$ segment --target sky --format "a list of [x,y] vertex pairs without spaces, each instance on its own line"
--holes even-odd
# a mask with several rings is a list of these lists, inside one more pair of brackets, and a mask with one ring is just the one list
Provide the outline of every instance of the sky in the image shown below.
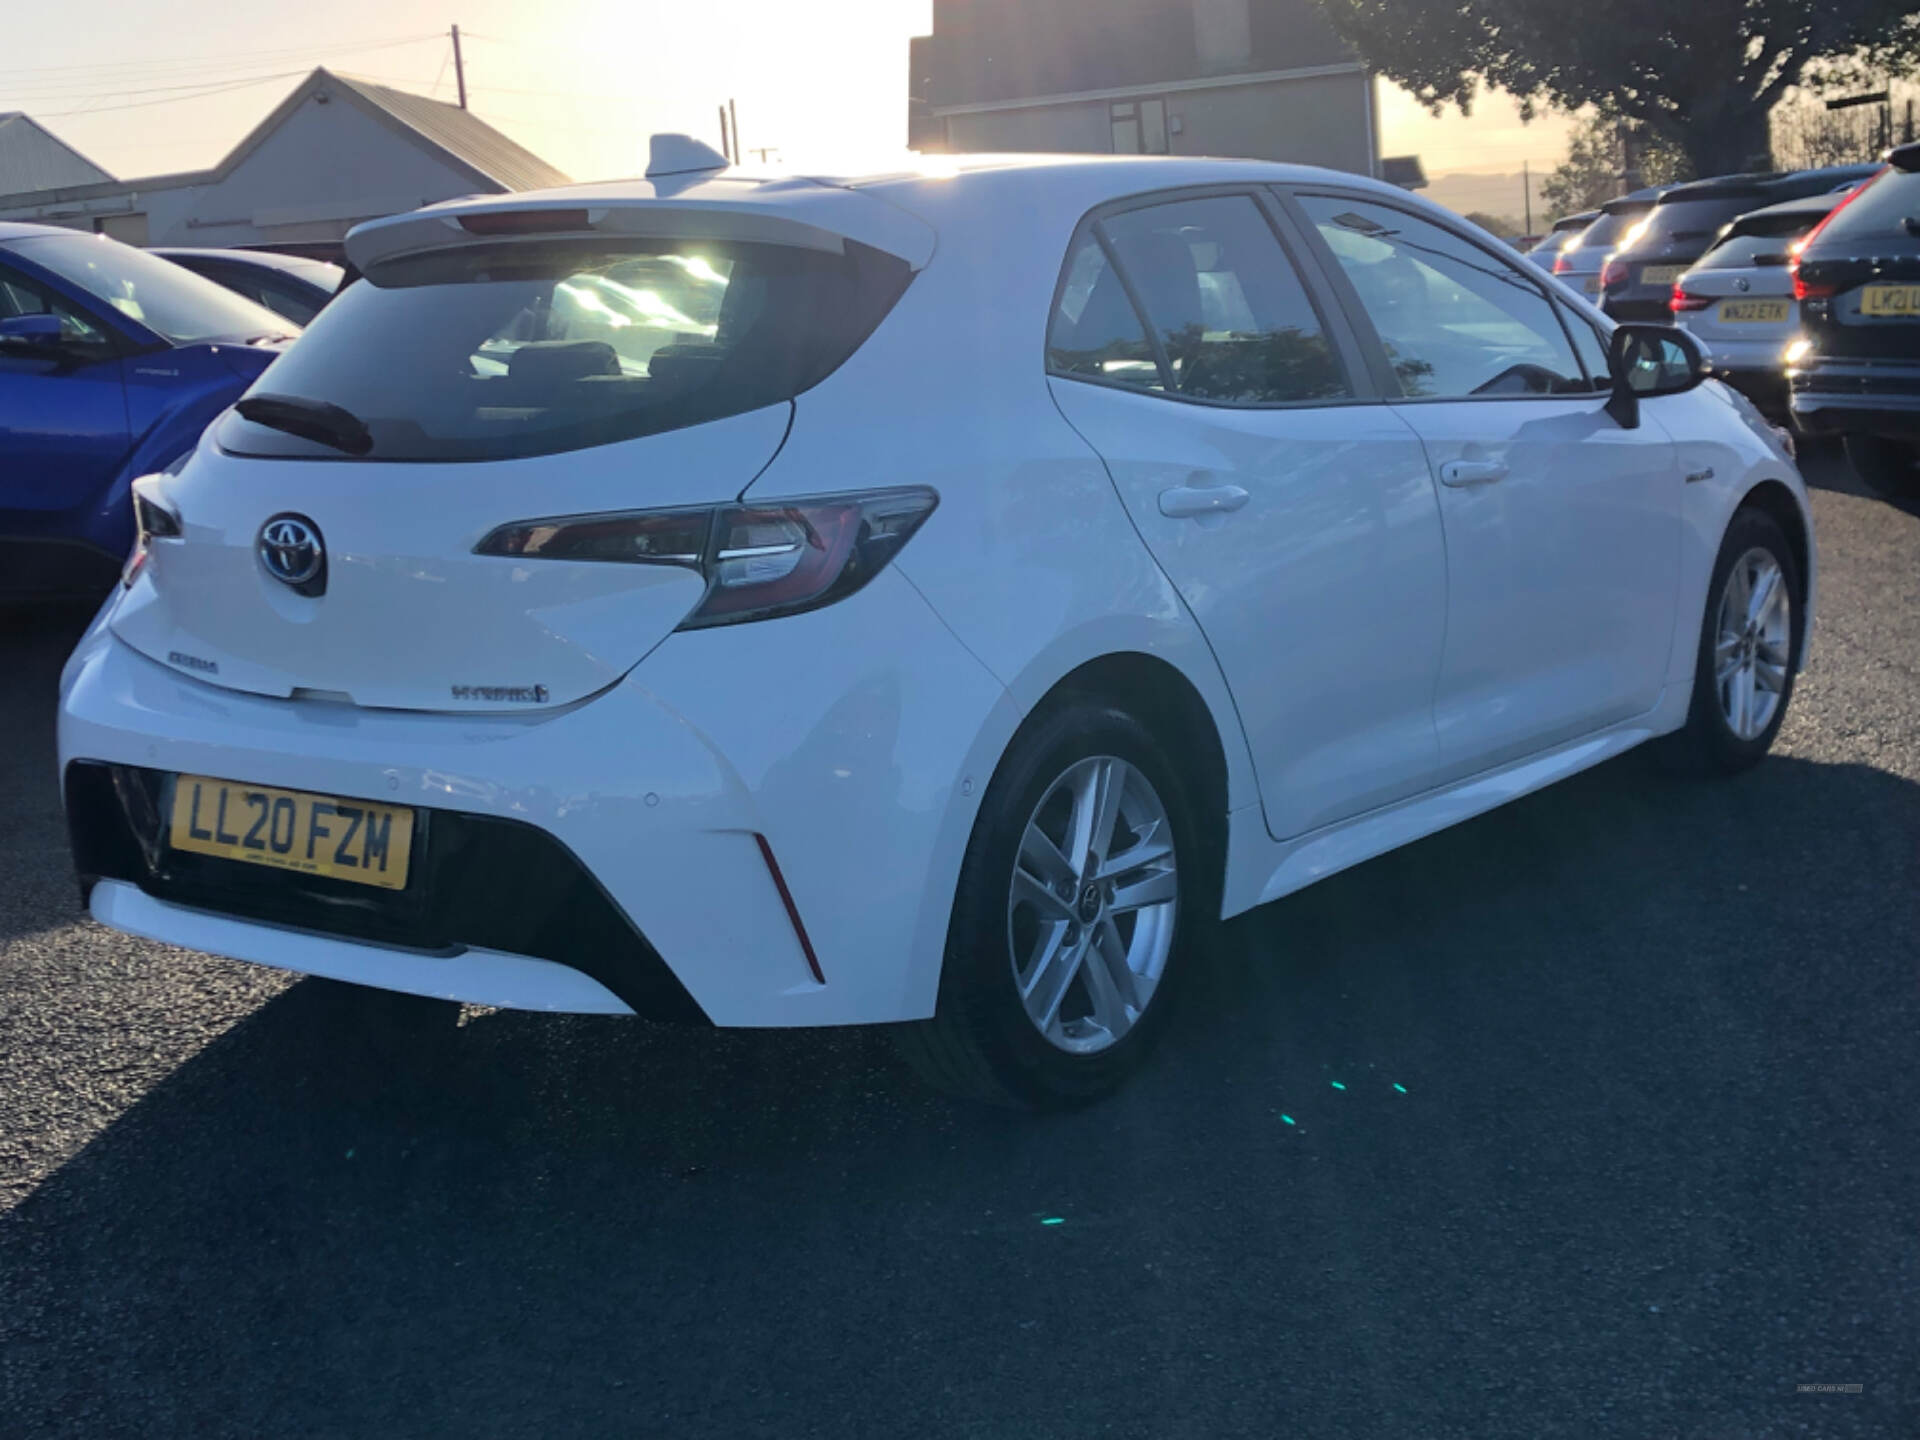
[[[219,159],[316,64],[451,101],[455,92],[448,27],[460,24],[471,109],[576,179],[611,178],[643,171],[648,135],[682,130],[718,144],[718,103],[734,99],[744,148],[774,147],[783,161],[848,166],[897,158],[904,142],[907,38],[929,29],[929,0],[731,0],[726,4],[614,0],[330,0],[323,6],[205,0],[97,0],[52,4],[12,0],[0,56],[0,111],[23,109],[93,160],[123,178],[202,168]],[[1525,126],[1503,96],[1485,96],[1472,118],[1432,119],[1403,92],[1382,83],[1382,153],[1422,155],[1429,175],[1550,168],[1564,153],[1566,121],[1555,116]]]

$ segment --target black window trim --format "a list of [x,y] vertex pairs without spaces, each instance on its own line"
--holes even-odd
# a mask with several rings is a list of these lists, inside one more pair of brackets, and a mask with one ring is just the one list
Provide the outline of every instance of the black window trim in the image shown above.
[[[1443,403],[1561,402],[1604,397],[1611,386],[1599,387],[1570,331],[1561,304],[1539,279],[1478,240],[1438,217],[1371,191],[1326,184],[1270,185],[1277,204],[1304,236],[1356,334],[1362,337],[1363,352],[1376,384],[1393,405],[1425,405]],[[1386,348],[1350,280],[1297,198],[1302,196],[1372,204],[1430,224],[1514,271],[1545,301],[1590,389],[1579,393],[1500,395],[1412,396],[1405,393],[1387,355]]]
[[[1316,287],[1326,281],[1318,256],[1304,249],[1290,217],[1276,205],[1267,187],[1257,183],[1190,186],[1134,194],[1105,202],[1082,215],[1064,253],[1050,303],[1042,346],[1042,365],[1045,376],[1119,391],[1132,395],[1209,408],[1248,411],[1281,411],[1384,404],[1388,398],[1369,369],[1360,337],[1351,330],[1341,309]],[[1101,222],[1112,216],[1189,200],[1225,197],[1248,198],[1267,222],[1285,259],[1291,264],[1352,393],[1344,397],[1293,401],[1237,402],[1185,395],[1173,389],[1171,369],[1161,340],[1126,269],[1120,264]],[[1049,363],[1052,324],[1063,296],[1073,260],[1088,235],[1093,237],[1120,281],[1154,357],[1162,388],[1150,391],[1122,381],[1056,370]]]

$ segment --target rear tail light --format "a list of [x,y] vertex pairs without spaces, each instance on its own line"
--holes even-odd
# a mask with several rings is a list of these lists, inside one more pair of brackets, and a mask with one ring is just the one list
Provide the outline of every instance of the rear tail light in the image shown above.
[[905,544],[938,504],[938,494],[925,487],[903,487],[758,506],[732,505],[695,509],[560,517],[516,522],[499,527],[481,541],[474,553],[514,558],[673,565],[697,571],[707,579],[707,594],[678,628],[695,629],[798,613],[828,605],[861,589]]
[[1571,270],[1572,264],[1570,255],[1564,251],[1556,256],[1552,268],[1552,273],[1556,275],[1566,274]]
[[1602,289],[1610,291],[1627,287],[1629,281],[1629,267],[1624,260],[1609,257],[1604,264],[1601,276]]
[[1683,289],[1681,282],[1675,281],[1669,302],[1669,309],[1675,313],[1701,311],[1711,306],[1714,302],[1714,298],[1691,294]]
[[147,475],[134,480],[132,488],[132,503],[136,525],[136,539],[121,573],[122,587],[131,587],[145,566],[153,539],[179,539],[183,533],[180,517],[159,498],[157,487],[162,477],[158,475]]
[[1794,282],[1794,296],[1797,301],[1828,298],[1837,293],[1837,287],[1831,284],[1809,283],[1802,279],[1801,268],[1805,253],[1837,216],[1869,190],[1879,178],[1890,172],[1883,170],[1880,174],[1851,190],[1801,239],[1791,247],[1792,258],[1789,263]]

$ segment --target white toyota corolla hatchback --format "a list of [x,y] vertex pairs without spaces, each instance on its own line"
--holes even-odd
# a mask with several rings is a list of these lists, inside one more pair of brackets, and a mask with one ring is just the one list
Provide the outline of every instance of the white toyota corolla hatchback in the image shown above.
[[636,1013],[730,1026],[897,1024],[902,1046],[938,1084],[1007,1103],[1045,1104],[1100,1094],[1140,1061],[1216,922],[1658,737],[1697,767],[1732,772],[1761,758],[1782,723],[1809,625],[1814,559],[1805,494],[1788,448],[1673,330],[1614,326],[1484,233],[1401,191],[1349,175],[1254,162],[1016,157],[859,179],[752,178],[702,165],[686,144],[663,144],[648,180],[453,202],[357,228],[346,244],[359,275],[178,467],[138,484],[142,543],[63,675],[59,747],[76,861],[96,920],[171,944],[401,992],[533,1010]]

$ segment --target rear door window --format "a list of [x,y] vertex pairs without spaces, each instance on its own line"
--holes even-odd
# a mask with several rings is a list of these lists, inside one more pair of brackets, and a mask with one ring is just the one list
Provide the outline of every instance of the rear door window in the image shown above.
[[[558,452],[679,428],[789,400],[826,377],[863,342],[902,294],[912,275],[904,261],[848,240],[842,254],[778,245],[658,241],[522,242],[470,246],[378,265],[324,308],[302,338],[264,374],[252,392],[339,408],[365,428],[370,443],[361,459],[418,461],[495,459]],[[242,454],[344,459],[343,451],[232,415],[218,433],[221,448]]]
[[1187,199],[1115,214],[1100,222],[1138,297],[1165,357],[1171,389],[1185,397],[1229,404],[1284,404],[1347,399],[1355,393],[1306,288],[1263,213],[1251,197],[1234,195]]

